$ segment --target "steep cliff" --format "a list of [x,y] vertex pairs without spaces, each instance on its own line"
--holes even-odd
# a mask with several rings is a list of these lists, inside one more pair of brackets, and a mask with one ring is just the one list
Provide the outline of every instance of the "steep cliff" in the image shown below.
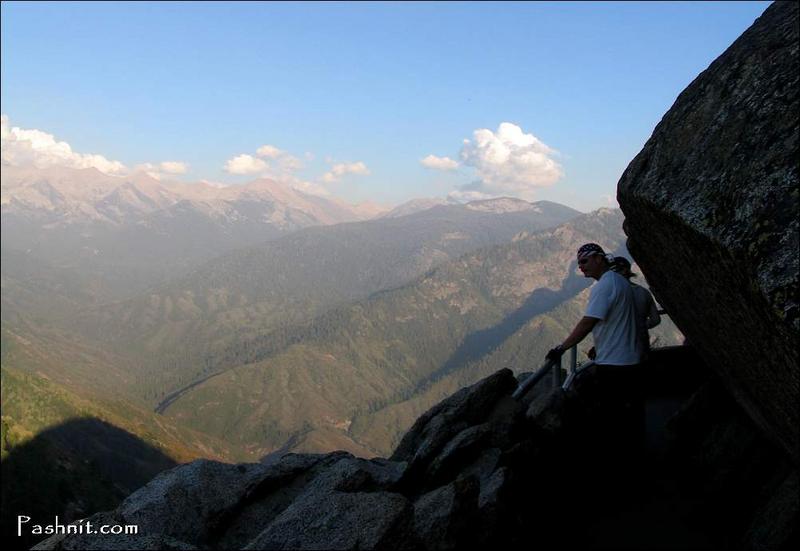
[[742,36],[687,87],[658,125],[647,143],[626,169],[618,185],[618,199],[625,216],[629,248],[660,301],[683,332],[757,424],[798,461],[798,394],[800,375],[796,345],[800,326],[798,306],[798,112],[798,2],[775,2]]

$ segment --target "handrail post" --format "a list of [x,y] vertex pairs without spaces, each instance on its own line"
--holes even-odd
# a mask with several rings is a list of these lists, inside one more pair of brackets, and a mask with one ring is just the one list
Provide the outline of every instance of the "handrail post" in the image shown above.
[[554,389],[560,387],[562,383],[561,378],[561,357],[554,363],[552,368],[553,370],[552,382],[552,386]]
[[577,345],[570,348],[569,372],[570,375],[574,374],[576,370],[577,366]]
[[515,399],[520,397],[539,381],[543,379],[553,367],[556,361],[547,359],[541,367],[519,385],[512,395]]

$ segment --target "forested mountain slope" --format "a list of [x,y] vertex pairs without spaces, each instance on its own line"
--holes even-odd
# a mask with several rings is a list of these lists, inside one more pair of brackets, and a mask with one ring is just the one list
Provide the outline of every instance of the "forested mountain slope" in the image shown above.
[[134,393],[155,403],[169,393],[216,371],[207,358],[221,355],[224,350],[240,348],[249,341],[275,330],[295,331],[295,326],[348,301],[363,299],[378,291],[399,287],[448,260],[483,246],[507,242],[520,232],[551,228],[580,214],[572,209],[549,202],[529,203],[509,198],[458,205],[441,206],[407,216],[307,229],[214,259],[190,274],[132,299],[85,310],[79,315],[63,319],[60,323],[136,362]]
[[[292,448],[318,452],[336,438],[339,447],[356,452],[386,453],[415,416],[446,394],[503,365],[533,366],[553,343],[564,337],[579,318],[589,281],[576,274],[574,256],[579,244],[597,240],[611,251],[623,249],[622,218],[619,212],[605,209],[585,215],[552,230],[520,235],[512,243],[486,248],[444,264],[410,285],[374,294],[366,300],[340,307],[299,326],[277,330],[236,344],[206,359],[210,372],[227,371],[192,388],[167,405],[165,414],[198,429],[233,439],[257,455],[273,451],[288,443]],[[678,336],[665,324],[666,335],[674,342]],[[351,441],[349,447],[341,443],[345,437]]]

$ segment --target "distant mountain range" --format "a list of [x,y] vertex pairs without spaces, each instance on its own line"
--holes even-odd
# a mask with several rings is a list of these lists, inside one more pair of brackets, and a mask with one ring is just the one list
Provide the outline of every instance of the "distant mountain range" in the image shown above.
[[421,198],[410,200],[395,207],[389,211],[380,215],[380,217],[387,218],[404,216],[432,208],[437,206],[455,204],[455,203],[443,198]]
[[25,251],[60,268],[70,269],[88,276],[102,278],[107,297],[130,296],[152,285],[178,275],[219,254],[281,236],[305,227],[361,220],[380,214],[381,210],[371,205],[352,206],[334,199],[305,193],[289,185],[266,179],[257,180],[243,185],[220,187],[204,183],[161,182],[142,172],[126,177],[109,176],[94,169],[50,168],[46,169],[24,168],[3,165],[2,170],[2,249]]
[[[379,215],[378,218],[391,218],[405,216],[440,206],[450,206],[463,204],[462,202],[447,198],[421,198],[410,200],[395,207],[389,211]],[[496,214],[532,210],[536,208],[532,203],[516,199],[506,197],[483,200],[476,200],[468,203],[470,210],[480,210],[486,212],[492,212]]]

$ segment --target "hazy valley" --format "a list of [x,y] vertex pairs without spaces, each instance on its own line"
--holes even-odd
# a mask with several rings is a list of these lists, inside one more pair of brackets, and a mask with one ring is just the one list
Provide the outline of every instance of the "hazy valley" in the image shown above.
[[[601,241],[609,250],[624,251],[621,213],[607,209],[584,214],[554,203],[499,199],[452,205],[430,200],[414,201],[369,221],[339,222],[356,214],[339,205],[297,203],[300,193],[263,180],[225,193],[223,201],[209,185],[194,191],[141,178],[113,186],[96,171],[36,172],[30,169],[4,175],[4,230],[3,253],[3,324],[4,366],[25,370],[92,399],[122,399],[159,413],[161,417],[229,444],[223,455],[257,458],[280,449],[326,450],[344,448],[362,455],[387,454],[413,419],[441,397],[503,366],[530,370],[544,353],[577,320],[589,282],[575,273],[574,250],[585,241]],[[186,196],[206,198],[204,205],[249,197],[255,212],[273,212],[271,221],[230,238],[233,217],[224,225],[189,201],[197,217],[206,216],[205,234],[193,226],[182,231],[199,235],[194,246],[205,253],[175,260],[183,238],[160,226],[164,238],[154,240],[152,220],[170,217]],[[123,266],[140,260],[138,244],[150,243],[151,264],[184,273],[139,293],[112,291],[119,281],[105,269],[124,256]],[[118,240],[111,259],[100,253],[84,263],[86,248],[111,234]],[[666,342],[675,342],[678,333],[667,322],[659,335]],[[232,250],[201,262],[200,258],[221,250],[225,238]],[[300,207],[306,208],[303,223],[287,224]],[[67,236],[56,247],[47,237],[49,231]],[[138,232],[132,246],[125,239],[126,232]],[[109,194],[118,202],[110,209]]]

